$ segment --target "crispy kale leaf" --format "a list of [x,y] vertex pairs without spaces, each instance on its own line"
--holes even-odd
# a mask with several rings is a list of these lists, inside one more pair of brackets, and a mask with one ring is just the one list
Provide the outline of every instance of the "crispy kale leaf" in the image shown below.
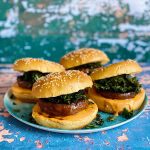
[[128,111],[125,107],[122,113],[121,112],[122,117],[127,118],[125,119],[130,119],[133,115],[133,111]]
[[111,116],[107,117],[107,121],[109,122],[113,121],[118,117],[114,115],[109,115]]
[[21,77],[23,81],[27,81],[31,83],[32,85],[35,81],[36,83],[36,80],[44,75],[47,75],[44,73],[42,73],[38,71],[27,71],[29,72],[25,72],[23,75],[22,77],[21,75]]
[[84,69],[88,69],[86,68],[90,69],[94,69],[102,66],[100,62],[94,62],[92,63],[84,64],[76,67],[70,68],[73,69],[77,70]]
[[86,129],[97,128],[100,126],[102,126],[104,124],[104,120],[102,118],[100,114],[97,114],[96,118],[89,124],[85,127]]
[[47,100],[45,101],[50,102],[60,104],[70,104],[78,101],[79,100],[87,100],[88,99],[86,95],[85,94],[85,90],[80,90],[80,91],[70,94],[58,96],[57,97],[45,98],[47,99],[44,98],[43,100]]
[[101,91],[107,91],[119,93],[124,93],[133,92],[138,93],[140,91],[141,85],[138,81],[136,77],[131,77],[133,76],[129,75],[123,74],[125,75],[121,75],[113,77],[100,80],[96,80],[94,83],[94,88],[95,86],[96,90]]

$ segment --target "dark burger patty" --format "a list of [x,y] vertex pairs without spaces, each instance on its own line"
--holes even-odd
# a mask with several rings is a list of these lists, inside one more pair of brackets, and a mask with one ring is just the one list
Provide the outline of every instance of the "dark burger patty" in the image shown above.
[[106,91],[98,91],[98,93],[101,93],[99,94],[106,98],[115,99],[129,99],[135,97],[137,93],[133,92],[123,93],[118,93]]
[[[92,71],[93,73],[93,70],[96,69],[96,68],[93,69],[87,68],[80,68],[78,69],[74,69],[77,70],[81,71],[89,75],[91,74]],[[100,67],[96,67],[98,68],[102,68]]]
[[85,68],[81,69],[78,69],[81,71],[87,74],[91,74],[89,73],[91,72],[89,68]]
[[26,81],[22,80],[22,76],[18,76],[17,78],[17,82],[19,86],[20,87],[28,89],[32,89],[33,83]]
[[50,115],[51,116],[65,116],[72,115],[79,112],[80,111],[86,109],[88,105],[88,101],[86,100],[78,100],[77,102],[69,104],[59,104],[55,103],[47,102],[43,100],[39,100],[38,103],[42,112],[44,112]]
[[102,67],[101,63],[99,62],[92,62],[94,63],[89,63],[78,66],[71,68],[68,69],[71,70],[69,69],[73,70],[78,70],[82,71],[87,74],[90,74],[94,69]]
[[[93,72],[94,69],[86,68],[81,68],[83,69],[80,68],[79,70],[89,75]],[[100,68],[102,67],[97,67]],[[95,69],[96,69],[96,68],[95,67]]]
[[20,87],[28,89],[31,89],[33,85],[36,81],[37,79],[48,74],[49,73],[44,73],[37,71],[29,71],[27,72],[23,72],[25,73],[21,76],[18,76],[17,78],[17,82]]

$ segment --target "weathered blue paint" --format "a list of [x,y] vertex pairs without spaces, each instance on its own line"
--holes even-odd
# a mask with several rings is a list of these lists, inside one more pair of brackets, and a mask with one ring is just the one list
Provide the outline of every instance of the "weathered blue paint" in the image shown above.
[[[2,104],[0,106],[0,137],[3,130],[8,130],[13,134],[4,136],[6,138],[15,140],[10,143],[4,141],[0,143],[0,149],[4,150],[15,149],[56,149],[54,150],[61,149],[78,149],[115,149],[113,150],[120,149],[150,149],[150,106],[148,105],[144,113],[136,119],[129,123],[120,127],[104,132],[100,132],[88,134],[62,134],[49,132],[40,130],[29,126],[24,124],[10,116],[8,114],[5,110]],[[2,102],[2,98],[4,93],[10,85],[15,78],[16,75],[8,70],[9,66],[8,65],[6,71],[4,66],[2,71],[1,69],[0,79],[2,84],[0,84],[0,98],[1,98],[0,102]],[[148,98],[150,97],[150,64],[142,64],[143,68],[143,72],[139,76],[140,81],[142,82],[147,92]],[[4,129],[1,127],[4,126]]]

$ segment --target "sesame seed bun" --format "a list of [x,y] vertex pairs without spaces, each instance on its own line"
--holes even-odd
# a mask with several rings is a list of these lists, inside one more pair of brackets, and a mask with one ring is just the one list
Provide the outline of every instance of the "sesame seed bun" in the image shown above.
[[119,62],[108,66],[106,67],[95,69],[90,75],[93,81],[94,80],[98,80],[112,77],[124,74],[134,74],[139,73],[143,70],[142,69],[136,61],[132,60],[127,60],[125,61]]
[[30,89],[26,89],[19,87],[17,83],[16,83],[11,87],[11,91],[13,95],[14,95],[17,100],[24,102],[30,103],[34,103],[38,101],[39,100],[32,95],[32,91]]
[[56,72],[60,72],[65,70],[63,66],[57,63],[46,60],[33,58],[23,58],[18,60],[14,63],[13,68],[14,70],[22,72],[35,71],[39,71],[43,73]]
[[40,108],[38,104],[35,105],[32,111],[32,116],[38,124],[48,127],[52,128],[67,129],[78,129],[82,128],[90,123],[95,118],[98,111],[97,105],[94,103],[90,103],[87,108],[73,115],[67,116],[51,117],[48,116],[48,114],[44,113],[40,110]]
[[92,87],[93,84],[91,78],[86,74],[82,72],[75,70],[71,70],[67,71],[54,73],[52,73],[46,76],[42,77],[33,84],[32,93],[36,98],[45,98],[54,97],[58,96],[72,93],[77,92],[80,90],[84,89],[88,87]]
[[97,49],[91,48],[83,48],[78,50],[77,50],[69,53],[62,57],[60,61],[60,65],[61,64],[67,69],[78,66],[89,63],[97,62],[101,62],[101,64],[107,64],[105,63],[109,62],[109,58],[107,56],[104,52]]
[[109,113],[118,114],[122,112],[124,108],[125,108],[130,111],[139,109],[143,102],[145,97],[145,90],[142,88],[140,92],[133,98],[122,100],[116,99],[112,99],[106,98],[102,96],[98,93],[92,88],[93,89],[89,89],[89,93],[88,91],[89,96],[97,105],[100,111],[106,112]]

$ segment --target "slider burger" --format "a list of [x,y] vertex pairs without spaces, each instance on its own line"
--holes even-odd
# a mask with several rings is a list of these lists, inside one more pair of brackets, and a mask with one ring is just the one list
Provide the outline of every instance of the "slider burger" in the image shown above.
[[135,76],[132,75],[142,71],[142,68],[135,61],[131,60],[126,60],[128,61],[124,61],[117,63],[113,64],[107,67],[98,69],[92,72],[91,77],[94,83],[94,84],[93,88],[89,90],[89,95],[91,99],[95,101],[95,102],[98,106],[99,110],[110,113],[118,114],[122,112],[125,108],[129,111],[137,110],[142,104],[144,100],[145,96],[145,92],[141,85]]
[[17,83],[14,84],[11,89],[12,93],[15,97],[21,101],[26,102],[36,102],[37,100],[33,95],[32,97],[32,92],[31,90],[34,82],[41,77],[53,72],[60,72],[65,70],[63,66],[61,65],[60,64],[45,60],[32,58],[24,58],[18,60],[14,63],[13,68],[16,72],[17,71],[24,73],[22,75],[17,77]]
[[109,59],[106,54],[102,51],[92,48],[84,48],[77,50],[69,53],[62,57],[60,61],[60,65],[61,64],[68,70],[79,70],[84,72],[88,74],[90,74],[93,70],[93,69],[97,68],[102,67],[102,65],[107,63],[108,61],[109,63]]
[[48,127],[52,128],[67,129],[77,129],[82,128],[91,122],[95,118],[98,111],[97,105],[91,100],[86,96],[86,91],[85,91],[88,87],[92,87],[93,84],[91,79],[89,76],[82,72],[74,70],[69,70],[71,71],[66,71],[57,73],[53,73],[41,78],[35,83],[34,84],[32,89],[32,93],[35,97],[39,99],[38,103],[34,106],[32,112],[32,116],[38,124]]

